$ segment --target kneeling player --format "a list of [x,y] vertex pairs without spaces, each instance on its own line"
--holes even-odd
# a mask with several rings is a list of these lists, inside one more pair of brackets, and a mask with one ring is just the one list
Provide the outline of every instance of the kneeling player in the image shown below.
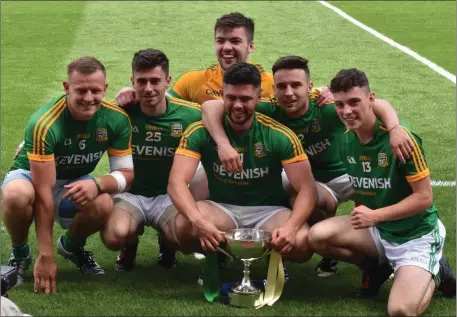
[[355,69],[341,70],[332,81],[330,88],[334,95],[338,115],[348,129],[341,149],[347,171],[351,178],[355,192],[356,207],[349,216],[340,216],[323,221],[312,227],[309,236],[309,241],[316,253],[359,265],[364,271],[364,282],[359,293],[362,297],[375,295],[383,282],[395,271],[395,276],[388,303],[388,315],[416,316],[423,313],[431,300],[436,283],[441,283],[439,288],[448,296],[455,296],[455,278],[442,254],[446,231],[438,216],[433,201],[429,170],[425,161],[420,138],[403,125],[400,127],[409,133],[414,143],[414,150],[405,164],[396,160],[389,146],[388,131],[374,115],[372,108],[374,93],[370,92],[367,79],[364,73]]

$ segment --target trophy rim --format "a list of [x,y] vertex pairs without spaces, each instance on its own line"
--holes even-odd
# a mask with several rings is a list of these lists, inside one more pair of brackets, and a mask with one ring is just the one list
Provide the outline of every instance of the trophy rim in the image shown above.
[[[271,240],[272,236],[271,232],[262,229],[252,228],[236,228],[236,229],[229,230],[231,231],[225,233],[225,236],[228,241],[237,242],[266,242],[270,240]],[[233,237],[236,232],[250,232],[248,231],[259,232],[264,236],[267,237],[264,239],[234,239]]]

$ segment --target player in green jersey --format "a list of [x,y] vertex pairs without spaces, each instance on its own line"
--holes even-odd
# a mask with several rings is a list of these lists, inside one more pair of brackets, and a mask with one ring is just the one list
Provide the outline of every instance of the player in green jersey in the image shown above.
[[395,158],[390,147],[388,130],[375,116],[372,109],[375,96],[370,90],[365,73],[355,69],[341,70],[331,82],[330,88],[334,95],[338,115],[349,131],[345,134],[341,149],[343,160],[354,187],[356,206],[349,216],[338,216],[321,222],[312,227],[309,237],[310,243],[319,254],[329,256],[361,266],[365,270],[363,287],[359,295],[370,296],[376,294],[381,284],[392,272],[391,265],[395,273],[387,309],[389,315],[417,316],[423,313],[431,300],[436,284],[441,280],[440,288],[446,296],[455,296],[455,278],[442,254],[446,231],[438,216],[433,200],[429,169],[425,160],[421,139],[405,125],[401,124],[397,127],[407,132],[413,140],[414,148],[409,159],[404,163]]
[[[86,238],[99,230],[103,239],[107,238],[105,225],[113,206],[112,198],[109,194],[124,191],[133,180],[133,164],[131,154],[131,128],[128,117],[124,111],[115,105],[103,101],[107,88],[105,66],[93,57],[80,57],[67,66],[68,79],[63,84],[66,94],[53,100],[40,108],[31,117],[26,128],[24,146],[16,158],[2,185],[2,206],[3,220],[12,242],[13,252],[10,264],[18,267],[20,281],[22,281],[25,271],[31,263],[31,255],[27,241],[30,224],[35,220],[36,234],[39,250],[39,254],[34,267],[35,291],[55,292],[56,265],[53,256],[52,232],[54,219],[64,228],[69,230],[57,241],[57,251],[61,255],[75,263],[82,273],[96,275],[104,273],[103,269],[93,260],[91,252],[84,250]],[[108,152],[111,171],[109,175],[95,178],[87,174],[92,172],[106,150]]]
[[[328,104],[322,107],[316,106],[316,94],[310,94],[312,87],[307,59],[297,56],[286,56],[278,59],[273,66],[275,98],[264,100],[256,106],[256,111],[267,115],[285,125],[297,134],[311,163],[313,174],[317,182],[319,197],[318,204],[309,220],[310,225],[319,221],[335,215],[338,204],[349,199],[352,194],[351,184],[340,156],[339,148],[340,138],[345,129],[344,125],[340,120],[333,104]],[[203,122],[218,144],[219,156],[225,167],[229,172],[235,172],[234,168],[242,168],[237,151],[230,146],[220,123],[223,115],[223,102],[206,102],[202,105],[203,117]],[[397,115],[388,102],[381,100],[377,100],[374,108],[376,113],[388,126],[392,127],[399,123]],[[397,153],[402,154],[403,144],[408,148],[410,140],[406,132],[395,128],[391,133],[391,142],[393,147],[398,149]],[[336,261],[323,258],[316,269],[319,276],[329,276],[337,271]],[[290,193],[292,206],[296,193],[292,192],[284,174],[283,180],[286,191]],[[409,151],[405,150],[405,157]]]
[[[176,246],[185,252],[206,251],[215,251],[217,246],[224,240],[224,232],[236,228],[260,228],[272,232],[272,247],[290,259],[302,261],[307,260],[312,254],[307,245],[307,236],[308,228],[306,221],[317,199],[317,193],[309,162],[297,137],[290,129],[267,117],[254,112],[255,106],[260,100],[260,74],[256,67],[247,63],[239,63],[230,67],[225,73],[222,93],[226,109],[228,113],[224,121],[224,126],[233,146],[238,149],[244,168],[236,173],[227,172],[219,160],[216,145],[201,122],[194,123],[185,131],[175,155],[168,186],[168,193],[179,212],[168,225]],[[187,185],[195,174],[200,159],[208,176],[209,200],[195,202]],[[283,206],[285,193],[282,187],[281,173],[283,166],[290,180],[291,186],[299,192],[293,212]]]
[[[135,53],[132,62],[132,84],[139,98],[139,103],[124,108],[130,117],[133,134],[132,143],[135,177],[133,183],[128,192],[115,195],[115,209],[108,225],[114,232],[115,241],[113,241],[114,249],[121,250],[116,262],[116,271],[131,271],[135,264],[138,241],[138,233],[142,232],[144,225],[151,226],[160,232],[166,219],[163,214],[172,203],[167,194],[167,189],[169,174],[173,161],[173,157],[183,132],[189,124],[202,119],[200,105],[164,95],[172,79],[169,75],[169,61],[166,55],[159,50],[145,49]],[[174,252],[161,253],[161,257],[172,255],[173,259],[166,259],[168,263],[175,264]]]

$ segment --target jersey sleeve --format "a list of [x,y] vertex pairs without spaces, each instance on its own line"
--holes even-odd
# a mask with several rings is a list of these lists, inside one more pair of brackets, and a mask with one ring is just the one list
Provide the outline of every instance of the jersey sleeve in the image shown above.
[[285,126],[274,120],[259,113],[257,116],[258,121],[264,125],[269,127],[273,130],[270,138],[271,146],[273,150],[279,157],[283,166],[296,162],[302,161],[308,159],[300,142],[296,134],[291,130]]
[[[109,146],[107,150],[109,156],[126,156],[132,154],[131,142],[132,136],[132,129],[130,120],[127,114],[123,110],[114,108],[116,116],[113,120],[112,124],[113,136],[109,143]],[[103,136],[99,136],[100,133],[105,133],[102,128],[96,131],[97,135],[97,138]],[[107,137],[111,138],[110,136]]]
[[202,121],[197,121],[188,126],[188,127],[185,131],[182,136],[178,147],[175,153],[177,155],[182,155],[191,157],[195,158],[199,160],[201,159],[201,150],[202,146],[205,141],[205,137],[206,131]]
[[425,159],[424,152],[422,146],[422,142],[421,138],[407,128],[403,126],[401,127],[407,132],[414,144],[414,149],[406,163],[402,165],[401,169],[405,177],[408,182],[413,182],[418,181],[429,176],[430,172]]
[[56,117],[49,116],[49,120],[47,119],[45,114],[37,120],[31,119],[26,128],[24,143],[24,148],[27,154],[28,159],[32,161],[38,161],[45,162],[54,160],[54,152],[57,141],[57,135],[56,137],[55,127],[52,126],[55,121]]
[[183,99],[188,101],[195,102],[193,96],[194,92],[192,87],[196,86],[200,87],[200,81],[196,82],[198,78],[196,71],[192,71],[184,74],[176,81],[172,88],[169,89],[168,92],[172,97]]

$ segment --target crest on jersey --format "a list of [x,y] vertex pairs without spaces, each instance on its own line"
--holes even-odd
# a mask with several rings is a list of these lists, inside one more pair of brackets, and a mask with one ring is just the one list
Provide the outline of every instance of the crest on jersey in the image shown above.
[[96,130],[96,141],[99,142],[105,141],[108,140],[108,136],[107,131],[105,128],[101,128]]
[[258,158],[261,158],[265,156],[265,148],[263,144],[261,143],[255,143],[254,146],[254,156]]
[[171,127],[171,136],[176,137],[181,137],[182,135],[182,125],[180,124],[173,124]]
[[315,118],[312,121],[311,128],[311,132],[319,132],[321,129],[319,122],[319,120]]
[[385,153],[378,153],[378,166],[383,167],[387,167],[388,165],[387,154]]

